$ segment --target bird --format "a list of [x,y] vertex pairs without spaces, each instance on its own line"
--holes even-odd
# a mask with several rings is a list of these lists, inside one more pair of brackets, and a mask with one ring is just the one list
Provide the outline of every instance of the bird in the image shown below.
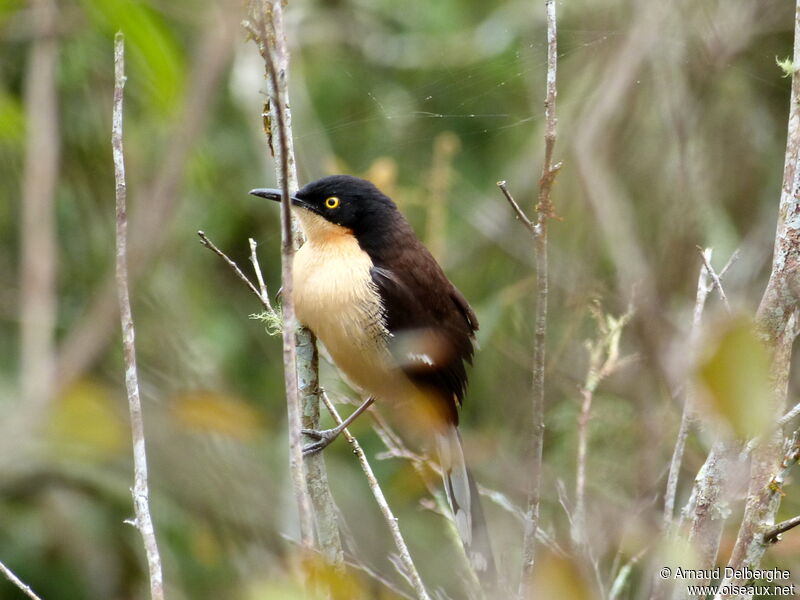
[[[349,175],[330,175],[307,184],[289,198],[306,240],[295,254],[293,265],[293,298],[297,319],[315,334],[346,381],[368,399],[338,427],[323,431],[303,431],[318,440],[305,449],[305,453],[321,450],[375,400],[395,405],[421,436],[435,439],[441,466],[445,492],[465,552],[480,579],[492,586],[496,579],[496,567],[476,483],[467,465],[458,428],[459,411],[467,389],[467,364],[472,362],[479,320],[467,300],[449,279],[393,201],[368,180]],[[280,202],[283,193],[279,189],[260,188],[249,191],[255,196]]]

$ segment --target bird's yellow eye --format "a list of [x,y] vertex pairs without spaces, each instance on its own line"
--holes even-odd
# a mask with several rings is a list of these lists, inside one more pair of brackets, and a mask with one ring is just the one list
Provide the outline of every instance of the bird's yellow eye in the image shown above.
[[338,207],[340,205],[340,201],[338,197],[332,196],[328,197],[325,201],[325,206],[330,209],[334,209]]

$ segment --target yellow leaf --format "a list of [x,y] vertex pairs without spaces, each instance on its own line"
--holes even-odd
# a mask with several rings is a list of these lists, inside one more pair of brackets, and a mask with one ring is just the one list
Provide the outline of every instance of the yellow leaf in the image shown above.
[[745,318],[736,318],[724,324],[718,337],[709,344],[698,365],[698,380],[701,385],[701,395],[708,407],[725,421],[737,437],[743,439],[755,436],[764,431],[774,416],[772,408],[769,373],[769,356],[767,350],[756,334],[752,320]]
[[557,557],[551,554],[546,554],[539,559],[534,572],[530,595],[527,600],[544,599],[590,600],[594,597],[580,571],[575,563],[567,559]]
[[206,567],[211,567],[215,566],[219,563],[222,553],[220,546],[214,534],[210,528],[202,523],[197,523],[192,526],[190,533],[191,550],[195,558]]
[[127,448],[129,436],[128,429],[114,395],[106,388],[98,383],[88,379],[82,379],[71,385],[55,403],[50,416],[48,438],[54,450],[60,454],[64,452],[77,455],[83,458],[104,459]]
[[264,424],[260,414],[255,409],[239,399],[212,392],[197,391],[182,394],[173,399],[173,409],[178,420],[188,427],[206,431],[210,431],[224,434],[234,438],[249,440],[253,439],[264,431]]

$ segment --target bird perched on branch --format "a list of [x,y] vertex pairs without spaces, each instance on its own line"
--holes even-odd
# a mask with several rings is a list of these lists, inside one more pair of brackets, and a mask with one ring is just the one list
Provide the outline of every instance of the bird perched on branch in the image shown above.
[[[471,362],[478,319],[466,299],[450,281],[394,203],[369,181],[346,175],[328,176],[304,186],[290,200],[307,239],[294,257],[294,301],[297,318],[315,334],[349,383],[369,397],[340,427],[324,431],[304,431],[318,441],[304,449],[306,453],[321,450],[376,399],[396,404],[418,432],[436,439],[443,473],[445,490],[462,541],[470,561],[484,581],[495,580],[494,560],[475,482],[466,464],[458,426],[458,412],[468,386],[465,362]],[[250,194],[280,202],[282,192],[275,189],[254,189]]]

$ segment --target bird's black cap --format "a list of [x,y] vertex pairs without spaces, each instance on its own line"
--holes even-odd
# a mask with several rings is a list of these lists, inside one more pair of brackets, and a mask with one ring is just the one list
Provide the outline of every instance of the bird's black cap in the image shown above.
[[[350,230],[363,243],[369,243],[370,239],[379,236],[389,228],[396,228],[401,221],[400,229],[405,231],[405,220],[400,214],[394,202],[369,181],[349,175],[333,175],[311,182],[298,191],[291,199],[293,205],[310,211],[335,224]],[[271,200],[280,201],[282,196],[281,190],[267,188],[250,190],[250,194]]]

